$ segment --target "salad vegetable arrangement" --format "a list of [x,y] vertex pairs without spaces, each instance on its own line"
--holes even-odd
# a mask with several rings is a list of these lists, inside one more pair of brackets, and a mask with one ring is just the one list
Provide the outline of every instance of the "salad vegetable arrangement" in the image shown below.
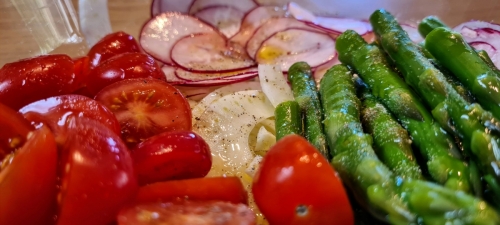
[[0,224],[324,224],[500,224],[500,188],[499,117],[500,60],[498,56],[500,25],[473,20],[451,28],[434,16],[424,18],[417,27],[400,23],[387,11],[376,10],[367,21],[317,16],[293,2],[283,6],[262,5],[252,1],[193,0],[181,3],[171,0],[155,0],[152,4],[150,20],[143,27],[138,41],[122,31],[107,35],[92,47],[86,56],[74,59],[64,55],[44,55],[7,64],[0,69]]

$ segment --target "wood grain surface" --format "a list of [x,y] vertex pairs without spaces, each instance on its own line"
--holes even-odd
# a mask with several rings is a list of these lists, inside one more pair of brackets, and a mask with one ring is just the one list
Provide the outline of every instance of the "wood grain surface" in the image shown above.
[[[454,26],[464,21],[473,19],[500,22],[500,0],[348,0],[294,0],[299,4],[320,14],[365,19],[377,8],[384,8],[390,11],[402,21],[407,21],[411,23],[416,23],[427,15],[436,15],[443,19],[449,26]],[[60,8],[68,7],[72,2],[77,14],[79,1],[106,1],[104,0],[0,0],[0,66],[10,61],[40,54],[40,46],[44,46],[45,42],[52,40],[43,39],[47,33],[54,32],[54,24],[47,23],[36,19],[44,13],[34,14],[30,10],[42,9],[48,5],[55,4]],[[150,5],[152,0],[108,0],[109,17],[113,31],[122,30],[137,37],[142,25],[150,16]],[[87,49],[85,42],[75,39],[73,44],[65,44],[61,47],[55,49],[52,53],[65,53],[75,56],[84,54]],[[258,0],[256,1],[275,2],[280,5],[288,0]],[[70,21],[74,18],[78,19],[78,15],[66,15]],[[76,26],[73,34],[81,34]],[[52,11],[53,14],[61,13]],[[176,0],[180,1],[191,1],[189,0]]]

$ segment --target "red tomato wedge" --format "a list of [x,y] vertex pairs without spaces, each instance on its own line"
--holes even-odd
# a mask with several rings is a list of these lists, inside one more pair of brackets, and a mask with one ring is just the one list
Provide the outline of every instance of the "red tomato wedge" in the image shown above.
[[133,168],[132,160],[126,147],[118,135],[105,126],[94,120],[80,117],[72,117],[68,125],[67,132],[68,139],[62,150],[61,165],[61,188],[58,198],[59,206],[58,225],[108,224],[114,221],[118,212],[135,194],[137,190],[137,184]]
[[173,86],[163,81],[149,78],[150,79],[129,79],[118,82],[108,86],[101,91],[95,98],[109,108],[115,115],[120,123],[122,138],[128,146],[134,146],[138,143],[148,138],[160,133],[170,131],[182,131],[191,130],[192,126],[191,121],[191,112],[189,104],[184,96]]
[[187,225],[251,225],[255,224],[255,215],[245,204],[235,204],[227,202],[213,201],[174,201],[176,202],[156,203],[144,203],[129,207],[123,209],[118,216],[118,225],[141,225],[164,224]]
[[120,125],[113,113],[101,103],[93,99],[84,96],[71,94],[52,97],[41,100],[28,104],[19,110],[32,124],[36,126],[41,123],[47,124],[55,134],[58,140],[65,140],[62,136],[66,136],[64,128],[71,116],[83,117],[95,120],[107,127],[118,135],[120,135]]
[[137,53],[125,53],[114,56],[103,62],[93,69],[90,72],[86,83],[88,91],[92,94],[96,94],[106,86],[125,79],[134,78],[153,78],[165,81],[166,77],[161,69],[154,59],[150,56],[142,53]]
[[23,106],[34,101],[58,95],[69,94],[81,87],[83,83],[83,80],[80,73],[74,74],[74,63],[70,57],[66,55],[45,55],[34,58],[26,59],[16,62],[5,64],[0,70],[0,102],[10,107],[16,111]]
[[226,201],[226,202],[247,204],[248,200],[248,195],[244,187],[239,178],[235,177],[211,177],[209,178],[200,178],[181,180],[158,182],[140,188],[136,197],[135,202],[165,202],[178,199],[199,200],[211,200]]
[[120,31],[118,32],[112,33],[105,36],[90,49],[87,55],[90,59],[91,67],[93,68],[108,59],[112,57],[123,53],[136,52],[141,52],[141,50],[138,43],[134,37],[124,32]]
[[12,162],[0,174],[0,224],[32,225],[33,224],[52,224],[56,206],[57,150],[55,141],[53,136],[48,128],[44,126],[37,130],[29,134],[26,142],[20,149],[16,151]]
[[0,103],[0,164],[3,159],[9,154],[13,152],[24,144],[26,140],[28,133],[34,129],[29,123],[22,115],[6,106]]
[[210,171],[212,163],[210,150],[208,144],[198,135],[190,131],[176,131],[172,132],[165,132],[151,137],[140,143],[137,147],[133,149],[131,155],[134,162],[134,166],[138,179],[140,185],[143,185],[156,182],[177,179],[182,179],[204,177]]
[[297,135],[290,135],[283,138],[274,145],[264,157],[253,181],[252,191],[257,205],[270,224],[329,224],[350,225],[354,224],[353,213],[346,193],[342,184],[335,171],[324,157],[305,139]]

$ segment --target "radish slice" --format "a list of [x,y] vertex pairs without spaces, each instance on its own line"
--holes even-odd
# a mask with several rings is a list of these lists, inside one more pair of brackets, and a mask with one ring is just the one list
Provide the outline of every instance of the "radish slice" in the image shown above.
[[317,17],[311,12],[297,4],[293,2],[288,4],[288,11],[292,16],[298,20],[303,21],[307,24],[331,33],[339,34],[347,30],[355,30],[358,34],[363,35],[373,30],[369,22],[354,19],[346,18],[324,17]]
[[418,31],[418,28],[412,25],[404,24],[400,24],[403,29],[404,30],[406,31],[410,39],[415,43],[419,43],[423,41],[424,40],[423,38]]
[[260,64],[258,67],[259,76],[259,80],[263,91],[266,95],[269,100],[273,105],[275,107],[281,103],[287,101],[295,100],[292,91],[285,78],[279,65],[268,65]]
[[316,68],[313,75],[318,88],[319,90],[319,86],[320,82],[324,75],[329,69],[335,65],[340,64],[342,64],[341,63],[338,58],[338,53],[333,59],[322,65]]
[[312,67],[316,67],[325,63],[334,58],[336,54],[335,46],[335,42],[333,38],[326,34],[317,32],[300,29],[295,29],[293,28],[278,32],[262,43],[257,55],[256,60],[259,63],[266,63],[279,64],[283,71],[287,71],[292,64],[299,61],[305,61]]
[[249,145],[249,135],[253,128],[260,122],[270,117],[274,116],[274,108],[268,100],[262,91],[250,90],[252,91],[242,91],[227,95],[217,100],[210,105],[193,126],[193,131],[202,137],[210,146],[213,161],[211,170],[207,176],[222,176],[226,175],[237,176],[243,176],[246,169],[254,157]]
[[232,7],[241,11],[245,13],[258,6],[257,5],[253,0],[239,0],[235,1],[221,0],[195,0],[191,6],[189,10],[189,14],[194,14],[199,11],[205,8],[215,6],[227,6]]
[[183,86],[178,85],[174,86],[189,100],[193,100],[197,102],[196,103],[193,107],[190,108],[193,109],[198,103],[198,102],[214,91],[222,87],[224,87],[224,85],[213,86],[203,87],[197,87]]
[[196,72],[192,72],[184,70],[185,69],[177,68],[175,71],[176,77],[182,80],[193,81],[215,80],[220,79],[238,79],[238,77],[245,76],[252,76],[252,77],[257,75],[257,69],[254,67],[252,67],[247,69],[222,73],[218,73]]
[[500,68],[500,54],[497,49],[500,49],[500,25],[481,21],[472,21],[461,24],[453,29],[462,34],[464,40],[470,44],[477,49],[485,50],[494,63],[497,68]]
[[237,34],[232,37],[230,41],[237,43],[243,46],[245,46],[248,41],[259,27],[270,19],[273,18],[285,17],[287,11],[282,8],[271,6],[261,6],[254,9],[246,14],[242,21],[240,30]]
[[227,37],[231,37],[239,31],[242,20],[245,14],[244,12],[232,7],[228,6],[210,6],[199,11],[194,15],[198,18],[215,27],[222,33]]
[[300,28],[306,30],[318,30],[304,24],[304,23],[293,18],[271,18],[259,28],[256,31],[253,35],[249,40],[246,47],[247,52],[251,57],[255,59],[257,52],[264,41],[268,39],[272,36],[278,32],[291,28]]
[[170,56],[171,51],[176,42],[186,36],[198,33],[214,33],[218,34],[214,29],[214,28],[192,16],[185,15],[175,12],[165,12],[153,18],[146,23],[142,29],[140,36],[140,43],[142,48],[149,54],[164,63],[172,65],[173,63]]
[[153,17],[158,15],[164,12],[175,12],[186,13],[190,10],[189,9],[193,2],[193,0],[181,0],[183,1],[175,0],[153,0],[151,8],[151,16]]
[[213,72],[225,72],[239,70],[253,66],[256,63],[251,59],[250,59],[241,46],[230,43],[228,43],[224,37],[217,33],[213,32],[209,33],[203,33],[187,36],[179,40],[172,49],[171,54],[172,61],[179,66],[186,70],[194,71]]
[[[196,87],[202,87],[222,85],[235,83],[250,79],[257,76],[257,72],[253,73],[234,74],[230,76],[219,78],[215,78],[195,80],[190,80],[182,79],[177,76],[179,69],[168,65],[163,65],[162,69],[166,77],[166,81],[173,85],[189,86]],[[195,74],[198,76],[204,76],[201,74]],[[195,76],[194,73],[190,76]]]
[[254,90],[261,90],[260,83],[255,81],[246,81],[232,84],[221,87],[212,92],[211,92],[202,99],[200,101],[196,106],[192,108],[192,112],[193,124],[197,123],[196,122],[207,108],[210,105],[215,101],[225,96],[239,91]]

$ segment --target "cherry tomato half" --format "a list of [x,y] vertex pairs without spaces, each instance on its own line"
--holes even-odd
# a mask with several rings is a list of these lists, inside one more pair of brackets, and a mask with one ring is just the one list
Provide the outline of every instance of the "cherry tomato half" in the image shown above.
[[135,194],[137,190],[137,183],[133,169],[133,164],[128,150],[117,134],[95,120],[73,116],[68,123],[67,133],[68,139],[63,147],[61,159],[62,164],[61,171],[61,189],[57,198],[59,205],[58,225],[69,225],[108,224],[114,221],[118,212]]
[[237,204],[238,203],[247,204],[248,200],[248,194],[239,178],[235,177],[209,177],[205,178],[200,178],[159,182],[140,187],[134,202],[151,202],[172,201],[178,199],[201,200],[216,200],[225,201]]
[[23,106],[34,101],[58,95],[69,94],[81,87],[83,83],[82,73],[74,74],[74,63],[70,57],[65,55],[45,55],[34,58],[26,59],[17,62],[5,64],[0,70],[0,102],[10,107],[16,111]]
[[354,224],[352,210],[346,193],[335,171],[324,157],[305,139],[297,135],[290,135],[283,138],[274,145],[264,157],[253,181],[252,191],[257,205],[270,224],[329,224],[350,225]]
[[175,88],[166,82],[150,78],[148,79],[127,79],[108,86],[101,91],[95,98],[109,108],[115,115],[120,123],[121,127],[122,138],[128,146],[134,146],[138,143],[146,139],[162,132],[173,131],[191,130],[191,112],[189,104],[182,94]]
[[156,182],[177,179],[182,179],[204,177],[210,171],[212,163],[210,150],[208,144],[198,135],[190,131],[175,131],[173,132],[165,132],[149,138],[139,144],[132,151],[131,155],[134,162],[134,166],[138,179],[140,185],[143,185]]
[[[14,157],[12,161],[0,174],[0,224],[32,225],[33,224],[52,224],[55,213],[56,205],[57,159],[57,150],[55,141],[53,136],[48,128],[44,126],[39,129],[34,131],[29,135],[25,144],[14,153]],[[0,120],[4,120],[3,116]]]
[[112,33],[105,36],[90,49],[87,55],[90,59],[91,67],[93,68],[108,59],[112,57],[123,53],[134,52],[139,52],[141,51],[138,43],[133,36],[121,31]]
[[41,123],[47,124],[55,134],[59,143],[60,140],[64,141],[66,135],[64,128],[66,126],[67,120],[70,116],[84,117],[93,119],[106,126],[118,135],[120,135],[120,126],[114,114],[106,107],[101,103],[93,99],[84,96],[71,94],[52,97],[31,103],[25,106],[19,110],[33,125],[37,126]]
[[150,203],[144,203],[125,208],[121,210],[118,216],[118,225],[149,225],[154,224],[197,225],[255,225],[255,215],[245,204],[235,204],[227,202],[215,201],[187,201],[179,201],[160,203],[156,202]]
[[9,154],[13,152],[24,144],[26,140],[28,133],[34,129],[29,123],[22,115],[8,107],[0,103],[0,166],[3,159]]
[[118,81],[131,78],[152,78],[165,81],[166,79],[162,70],[153,58],[143,53],[122,53],[124,54],[117,55],[103,62],[92,70],[89,75],[87,81],[87,88],[89,92],[95,95],[103,88]]

